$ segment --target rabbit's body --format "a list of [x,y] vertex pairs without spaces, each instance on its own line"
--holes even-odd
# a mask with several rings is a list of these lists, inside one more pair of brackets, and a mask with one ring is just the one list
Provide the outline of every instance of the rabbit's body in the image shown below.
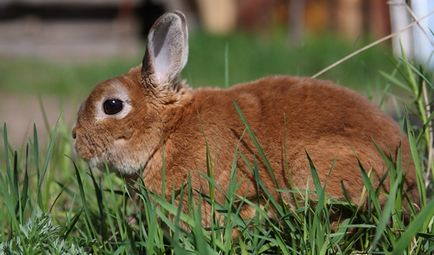
[[[311,157],[317,169],[319,177],[328,195],[340,199],[346,193],[353,202],[360,204],[363,185],[358,158],[373,179],[375,187],[386,173],[386,164],[374,144],[383,150],[385,154],[395,160],[398,149],[401,146],[403,166],[406,172],[406,187],[413,195],[415,190],[415,174],[410,159],[408,142],[396,123],[367,100],[350,90],[336,86],[330,82],[304,78],[281,76],[264,78],[250,83],[236,85],[228,89],[191,89],[183,83],[177,82],[177,77],[186,63],[188,54],[187,33],[184,16],[179,13],[169,13],[162,16],[154,25],[149,34],[146,54],[142,65],[121,76],[105,81],[95,88],[80,109],[76,126],[73,131],[77,151],[85,159],[97,166],[107,164],[124,175],[142,177],[147,188],[157,193],[162,193],[163,169],[164,162],[166,195],[170,195],[186,183],[190,175],[194,191],[208,193],[209,184],[206,178],[208,153],[216,182],[216,197],[218,202],[223,203],[235,157],[237,170],[236,178],[240,185],[236,194],[257,200],[258,190],[251,166],[257,164],[260,179],[275,197],[278,189],[314,187],[307,155]],[[277,181],[275,185],[264,160],[258,150],[234,106],[234,101],[238,104],[248,123],[261,145]],[[387,190],[388,180],[383,187]],[[248,210],[241,214],[248,215]]]
[[[212,158],[212,165],[217,183],[225,190],[229,181],[231,170],[237,147],[252,162],[254,156],[258,162],[261,179],[271,191],[276,188],[256,148],[247,134],[240,140],[245,128],[233,104],[237,102],[265,153],[280,187],[287,188],[290,183],[295,187],[305,188],[307,184],[313,185],[306,152],[310,155],[316,166],[322,183],[327,182],[326,193],[337,198],[343,198],[342,182],[348,194],[357,203],[363,187],[358,158],[368,172],[372,168],[375,179],[382,178],[387,169],[384,161],[375,147],[374,142],[388,155],[396,158],[397,149],[402,142],[402,147],[405,169],[410,168],[408,144],[405,136],[401,136],[399,127],[395,122],[367,100],[349,89],[338,87],[329,82],[296,77],[279,76],[269,77],[249,83],[236,85],[229,89],[203,89],[191,90],[184,95],[187,99],[183,105],[173,109],[161,116],[167,122],[175,125],[165,127],[167,138],[164,143],[167,185],[178,188],[186,181],[188,175],[194,176],[193,181],[198,189],[206,191],[209,183],[202,177],[206,172],[206,143]],[[157,192],[161,189],[162,146],[149,163],[154,167],[145,169],[145,185]],[[238,180],[242,183],[239,193],[248,197],[256,196],[256,185],[250,168],[239,158],[237,163],[238,167]],[[414,183],[414,173],[412,170],[406,178]]]

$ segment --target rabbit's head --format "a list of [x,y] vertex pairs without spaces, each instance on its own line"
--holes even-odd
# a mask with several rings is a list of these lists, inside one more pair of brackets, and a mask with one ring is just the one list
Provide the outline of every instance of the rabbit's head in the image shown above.
[[95,166],[100,167],[106,164],[124,174],[132,174],[144,168],[152,155],[164,139],[168,108],[180,107],[188,96],[189,87],[178,81],[178,76],[187,62],[188,54],[188,34],[184,14],[177,12],[164,14],[155,22],[148,35],[147,48],[142,65],[131,69],[127,74],[104,81],[95,88],[79,109],[77,121],[72,133],[76,150],[80,156]]

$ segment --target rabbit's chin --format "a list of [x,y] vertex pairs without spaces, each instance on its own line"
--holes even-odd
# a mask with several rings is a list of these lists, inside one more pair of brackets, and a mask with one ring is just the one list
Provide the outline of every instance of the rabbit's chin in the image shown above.
[[114,163],[109,161],[104,160],[99,157],[93,157],[88,161],[89,165],[93,168],[97,168],[101,170],[103,170],[107,168],[110,170],[122,175],[133,175],[139,172],[139,170],[143,168],[143,166],[132,164],[130,164],[127,162],[123,161]]

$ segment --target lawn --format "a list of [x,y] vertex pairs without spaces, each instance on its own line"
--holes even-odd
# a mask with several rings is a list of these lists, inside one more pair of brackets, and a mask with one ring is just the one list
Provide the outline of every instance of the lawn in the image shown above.
[[[240,82],[245,82],[268,75],[279,74],[285,74],[301,76],[311,76],[340,58],[350,53],[364,44],[364,40],[351,44],[332,35],[313,36],[307,37],[300,47],[291,47],[284,33],[276,32],[270,36],[262,38],[246,34],[235,34],[225,37],[215,37],[200,32],[191,36],[189,62],[183,73],[183,77],[194,87],[205,86],[225,86]],[[98,82],[125,72],[130,68],[141,63],[142,55],[132,58],[101,59],[93,61],[76,63],[65,61],[52,62],[30,58],[21,58],[17,59],[5,58],[0,60],[0,91],[23,93],[65,95],[86,95]],[[364,91],[384,87],[384,79],[379,75],[379,71],[390,72],[394,67],[394,61],[390,50],[386,45],[373,48],[353,58],[322,76],[323,79],[330,79],[337,83]]]
[[[431,152],[433,135],[427,127],[433,114],[424,106],[432,100],[433,89],[433,74],[405,60],[394,60],[387,47],[377,47],[360,54],[329,72],[323,77],[367,93],[378,92],[405,102],[409,111],[418,119],[419,126],[413,125],[403,116],[400,121],[408,134],[418,178],[419,201],[410,201],[420,204],[420,208],[410,207],[405,213],[401,210],[407,199],[402,184],[402,165],[383,158],[388,163],[391,189],[387,195],[388,201],[383,207],[379,206],[378,193],[383,192],[371,186],[368,169],[359,169],[364,177],[365,191],[362,195],[367,199],[367,207],[362,209],[347,201],[336,201],[327,197],[322,186],[317,184],[311,191],[282,190],[298,196],[295,205],[278,204],[257,179],[268,203],[263,209],[255,203],[229,193],[226,204],[217,204],[212,198],[212,194],[203,194],[202,199],[209,202],[213,211],[223,217],[215,220],[211,229],[201,228],[200,207],[193,202],[189,203],[188,213],[184,213],[174,204],[175,196],[193,197],[189,182],[168,200],[150,192],[138,182],[134,196],[123,180],[108,170],[98,171],[90,168],[72,153],[70,133],[71,127],[60,120],[52,129],[48,141],[40,141],[37,126],[23,149],[18,150],[9,146],[7,123],[1,127],[0,174],[0,254],[164,254],[342,254],[357,253],[396,254],[429,254],[434,252],[434,202],[430,194],[434,164],[426,157]],[[207,85],[224,86],[273,74],[311,75],[361,46],[363,41],[351,45],[330,35],[308,38],[299,49],[289,48],[282,33],[277,33],[267,39],[241,34],[218,38],[202,34],[192,36],[190,47],[190,61],[183,74],[193,87]],[[63,97],[83,97],[99,81],[126,71],[142,59],[139,55],[136,59],[113,59],[89,63],[61,64],[31,59],[11,59],[0,62],[0,91],[11,93],[40,93]],[[248,203],[257,209],[254,219],[244,220],[238,216],[238,206]],[[276,212],[278,221],[267,216],[267,211],[270,207]],[[312,180],[317,182],[315,162],[311,162]],[[337,212],[345,212],[346,217],[330,220]],[[234,149],[234,165],[242,156]],[[238,238],[232,239],[233,228],[239,231]],[[229,190],[236,190],[238,184],[232,181]],[[251,162],[253,172],[256,168],[255,162]],[[254,137],[254,132],[247,132],[249,136]],[[138,203],[132,202],[133,195]]]

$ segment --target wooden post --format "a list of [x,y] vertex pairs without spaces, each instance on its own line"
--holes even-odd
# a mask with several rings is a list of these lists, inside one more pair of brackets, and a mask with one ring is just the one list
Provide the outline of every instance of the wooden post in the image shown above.
[[301,43],[303,37],[304,25],[304,18],[305,0],[291,0],[289,6],[289,17],[288,22],[289,22],[288,26],[289,30],[289,40],[291,45],[294,46],[299,46]]
[[[405,0],[395,0],[389,2],[391,22],[392,33],[400,31],[410,23],[410,17],[408,13],[406,5]],[[402,56],[402,50],[404,50],[405,54],[410,58],[414,57],[411,36],[411,29],[407,29],[407,30],[392,38],[393,49],[394,55],[399,57]]]
[[345,37],[351,40],[354,40],[362,34],[363,28],[362,0],[338,0],[337,23],[337,27],[339,32]]
[[230,32],[235,29],[236,25],[236,19],[237,9],[236,0],[197,0],[198,5],[201,19],[205,28],[209,32],[219,34],[226,34]]
[[[432,33],[434,30],[434,18],[432,14],[432,16],[420,21],[418,25],[413,26],[413,36],[414,58],[422,64],[426,66],[430,67],[431,70],[434,70],[434,37]],[[411,9],[415,19],[419,19],[426,15],[434,9],[434,4],[433,0],[412,0],[411,3]]]
[[369,5],[368,22],[369,32],[376,38],[380,38],[390,34],[390,21],[389,8],[386,1],[382,0],[370,0]]

